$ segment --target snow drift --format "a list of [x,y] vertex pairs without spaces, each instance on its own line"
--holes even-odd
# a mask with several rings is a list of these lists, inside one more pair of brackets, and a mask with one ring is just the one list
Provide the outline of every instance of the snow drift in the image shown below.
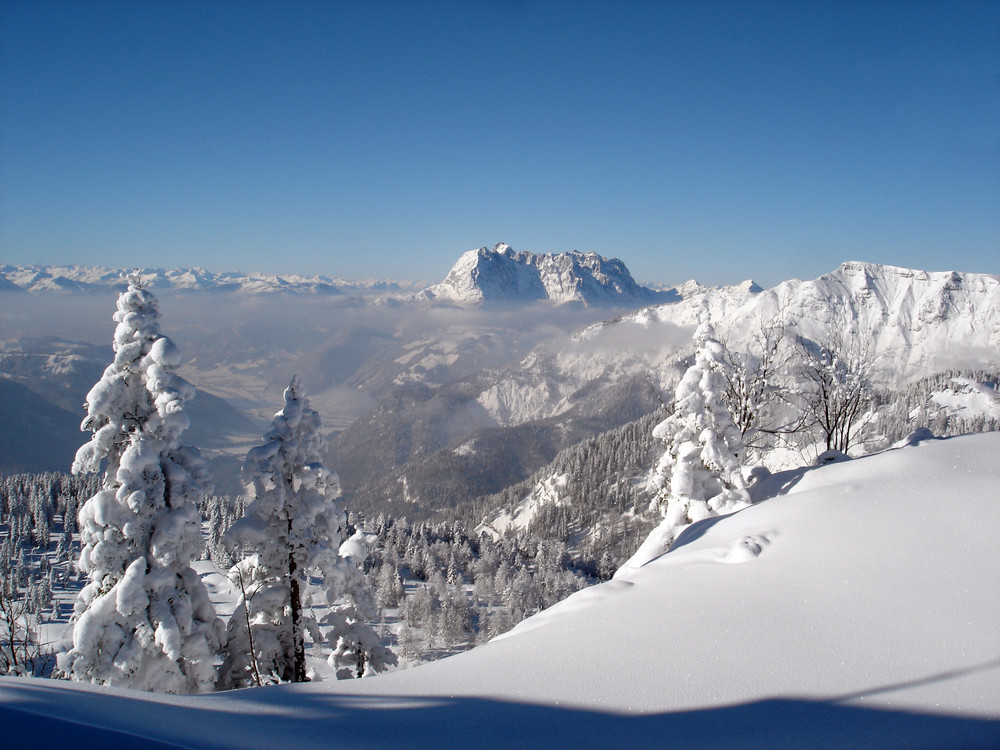
[[566,747],[896,747],[900,748],[995,747],[1000,745],[1000,588],[996,584],[996,540],[1000,534],[1000,432],[942,440],[929,440],[854,461],[776,474],[753,488],[758,503],[735,514],[695,524],[682,534],[670,552],[611,582],[581,591],[481,648],[441,661],[364,680],[263,688],[206,696],[154,696],[44,680],[0,679],[0,715],[7,747],[51,747],[69,740],[117,748],[135,744],[199,748]]

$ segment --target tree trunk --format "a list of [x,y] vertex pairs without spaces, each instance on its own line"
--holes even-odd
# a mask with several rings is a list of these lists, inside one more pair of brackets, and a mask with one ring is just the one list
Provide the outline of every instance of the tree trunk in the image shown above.
[[[307,682],[305,662],[304,637],[302,622],[301,601],[299,582],[296,572],[297,568],[294,556],[294,549],[289,549],[288,570],[290,594],[290,604],[292,627],[293,653],[293,660],[291,678],[291,682]],[[289,538],[291,535],[292,521],[289,517],[288,522]]]

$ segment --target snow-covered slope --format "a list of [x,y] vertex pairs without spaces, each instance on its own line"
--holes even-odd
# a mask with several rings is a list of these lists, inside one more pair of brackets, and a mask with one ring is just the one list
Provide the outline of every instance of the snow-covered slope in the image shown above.
[[486,302],[524,302],[547,300],[557,303],[577,302],[589,305],[640,306],[671,297],[669,293],[655,291],[637,284],[622,261],[603,257],[595,253],[582,253],[538,254],[516,251],[500,242],[491,250],[485,247],[467,252],[460,257],[443,282],[430,287],[419,294],[418,298],[444,300],[461,304],[478,304]]
[[979,417],[1000,420],[1000,393],[995,382],[979,382],[970,378],[954,377],[947,386],[931,393],[929,398],[931,409],[935,412],[940,411],[952,416],[959,416],[971,421]]
[[764,292],[751,283],[714,289],[690,284],[677,302],[649,307],[590,327],[568,340],[541,347],[508,369],[479,397],[479,402],[500,424],[518,424],[529,420],[558,415],[569,408],[575,394],[594,383],[612,383],[639,373],[648,373],[652,383],[666,393],[682,371],[677,362],[690,351],[690,337],[701,316],[708,313],[719,337],[735,350],[743,350],[765,324],[783,322],[790,345],[796,335],[823,342],[840,333],[861,342],[879,385],[898,384],[919,376],[950,369],[1000,366],[1000,276],[972,273],[922,271],[848,261],[833,272],[810,281],[790,280]]
[[208,696],[172,697],[128,693],[44,680],[0,678],[0,717],[7,747],[53,747],[68,742],[106,746],[217,748],[668,747],[689,748],[990,748],[1000,746],[1000,588],[996,584],[995,541],[1000,532],[1000,432],[931,441],[852,461],[776,475],[757,490],[772,497],[735,514],[691,526],[672,551],[639,569],[574,595],[483,647],[439,662],[359,681],[262,688]]
[[547,505],[559,506],[562,502],[559,490],[566,485],[567,475],[551,475],[545,479],[536,483],[529,494],[512,510],[503,510],[476,527],[475,531],[477,535],[487,534],[495,540],[500,538],[506,533],[526,530],[541,509]]
[[[390,292],[400,289],[400,283],[381,280],[346,280],[325,276],[275,275],[259,273],[213,272],[198,268],[165,269],[159,268],[139,269],[145,282],[159,293],[166,290],[189,291],[237,291],[256,294],[263,293],[291,292],[314,294],[339,294],[347,292]],[[7,266],[0,266],[0,291],[57,292],[103,291],[124,288],[121,273],[127,269],[81,266]]]
[[[794,332],[820,341],[831,325],[851,327],[867,339],[869,351],[880,369],[905,377],[943,369],[996,364],[1000,353],[1000,276],[979,273],[931,272],[858,262],[847,262],[835,271],[808,282],[789,280],[762,294],[752,310],[755,319],[784,316]],[[731,333],[738,331],[739,310],[732,310],[727,319]]]

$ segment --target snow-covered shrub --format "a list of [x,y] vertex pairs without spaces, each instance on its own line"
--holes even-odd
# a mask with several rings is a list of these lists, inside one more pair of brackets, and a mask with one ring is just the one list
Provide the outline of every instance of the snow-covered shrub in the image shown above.
[[103,487],[80,508],[79,521],[82,549],[78,566],[89,578],[75,605],[72,649],[59,655],[59,670],[71,679],[143,690],[176,693],[210,691],[216,678],[214,662],[224,633],[203,584],[189,565],[202,549],[198,503],[208,488],[202,462],[179,441],[188,424],[183,404],[195,394],[192,386],[173,372],[179,360],[178,348],[159,332],[156,297],[143,287],[138,274],[128,275],[128,289],[118,297],[113,361],[88,395],[82,429],[94,432],[92,439],[77,451],[73,473],[95,473],[104,468]]

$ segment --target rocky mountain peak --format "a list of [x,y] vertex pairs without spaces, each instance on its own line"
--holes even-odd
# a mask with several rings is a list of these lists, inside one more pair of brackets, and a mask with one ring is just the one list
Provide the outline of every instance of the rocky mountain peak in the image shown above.
[[481,304],[485,302],[525,302],[549,300],[558,304],[573,302],[588,305],[643,305],[659,301],[663,294],[637,284],[622,261],[615,258],[606,258],[594,252],[571,252],[555,254],[538,254],[515,250],[505,243],[499,243],[491,249],[484,247],[464,253],[453,266],[443,282],[432,286],[422,293],[423,298],[448,300],[464,304]]

